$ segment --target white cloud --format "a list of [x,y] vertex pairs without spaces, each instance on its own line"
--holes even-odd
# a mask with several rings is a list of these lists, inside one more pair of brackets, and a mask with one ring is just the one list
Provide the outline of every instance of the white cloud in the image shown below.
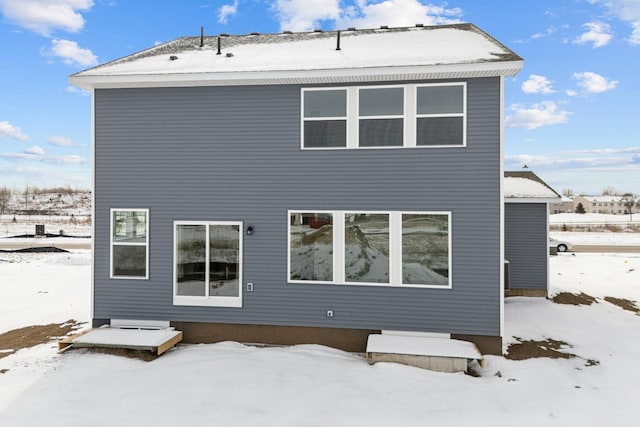
[[339,28],[355,27],[360,28],[373,28],[383,25],[387,25],[391,27],[410,26],[420,23],[426,25],[433,25],[457,23],[464,12],[459,8],[452,8],[448,9],[444,6],[438,6],[431,4],[426,4],[418,0],[388,0],[384,1],[358,0],[354,7],[346,10],[337,22]]
[[601,47],[607,45],[613,37],[610,26],[608,24],[600,22],[589,22],[582,25],[589,30],[581,35],[581,36],[574,40],[574,43],[581,44],[592,43],[592,47],[595,48]]
[[237,12],[238,0],[234,0],[232,4],[228,5],[224,5],[219,8],[218,22],[222,24],[227,24],[228,18],[230,16],[234,16]]
[[640,147],[628,147],[624,148],[608,148],[596,149],[574,150],[570,150],[564,151],[561,153],[570,154],[609,154],[632,153],[640,153]]
[[70,86],[67,86],[66,91],[69,93],[74,93],[78,94],[82,96],[90,96],[91,94],[91,92],[89,90],[77,88],[77,87],[68,85]]
[[87,162],[86,158],[76,155],[68,155],[64,156],[50,156],[45,160],[50,163],[65,164],[78,164]]
[[84,26],[85,20],[79,12],[85,12],[90,10],[93,5],[93,0],[0,0],[0,9],[6,18],[20,26],[45,36],[50,36],[51,32],[56,29],[60,29],[69,32],[79,32]]
[[633,45],[640,45],[640,19],[638,22],[634,22],[632,25],[632,32],[629,38],[628,39],[629,43]]
[[609,10],[609,12],[622,21],[628,23],[632,29],[631,33],[627,40],[630,44],[635,45],[640,44],[640,1],[636,0],[591,0],[592,3],[600,3]]
[[305,31],[320,27],[321,21],[333,21],[333,28],[345,29],[349,27],[364,28],[374,28],[385,24],[391,27],[410,26],[420,23],[427,25],[445,24],[458,22],[463,12],[458,8],[452,8],[448,9],[444,6],[437,6],[417,0],[356,0],[353,5],[341,8],[339,0],[275,0],[272,5],[272,9],[275,13],[282,30]]
[[13,125],[7,121],[0,121],[0,137],[6,137],[19,140],[24,141],[28,140],[29,138],[26,134],[22,133],[20,128]]
[[281,30],[302,31],[306,31],[311,30],[318,26],[318,23],[323,20],[334,20],[338,19],[340,12],[339,0],[277,0],[272,3],[272,9],[275,13],[280,25]]
[[565,91],[566,95],[572,97],[577,96],[579,93],[577,91],[570,89]]
[[574,73],[572,78],[576,80],[578,85],[583,88],[589,93],[600,93],[608,91],[613,89],[617,86],[618,82],[610,80],[598,74],[591,72],[583,72],[581,73]]
[[556,30],[554,27],[549,27],[546,31],[533,34],[531,37],[531,39],[537,39],[551,36],[553,34],[557,31]]
[[35,161],[52,164],[80,164],[88,162],[86,158],[76,155],[54,156],[46,154],[43,149],[37,146],[35,146],[23,151],[23,153],[0,153],[0,158],[10,161],[18,160],[31,161]]
[[33,146],[22,151],[26,154],[28,154],[36,156],[43,156],[46,154],[44,150],[41,147],[37,146]]
[[583,170],[587,171],[598,170],[618,170],[623,167],[632,167],[634,164],[633,156],[625,157],[564,157],[558,153],[543,156],[523,154],[509,156],[505,156],[505,168],[513,169],[526,164],[530,169],[537,170]]
[[533,94],[539,93],[546,94],[554,93],[551,83],[546,77],[532,74],[527,81],[523,82],[521,87],[524,93]]
[[74,141],[69,138],[60,136],[53,136],[49,138],[47,142],[52,145],[54,145],[60,147],[66,147],[75,146],[77,145]]
[[511,108],[512,113],[506,117],[505,126],[512,128],[525,128],[530,130],[535,129],[540,127],[566,123],[572,113],[559,109],[556,103],[552,101],[544,101],[527,108],[520,105],[513,105]]
[[93,66],[98,64],[98,59],[90,50],[79,47],[76,42],[62,39],[53,39],[51,51],[46,54],[48,54],[62,58],[63,62],[68,65],[75,65],[85,67]]

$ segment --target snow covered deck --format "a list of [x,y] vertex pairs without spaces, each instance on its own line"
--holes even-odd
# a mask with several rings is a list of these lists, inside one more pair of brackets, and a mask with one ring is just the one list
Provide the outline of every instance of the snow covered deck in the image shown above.
[[439,337],[433,337],[421,335],[410,335],[388,334],[369,334],[366,352],[367,361],[371,364],[378,362],[395,362],[441,372],[466,372],[468,360],[478,360],[482,364],[482,356],[474,344],[470,342]]
[[159,356],[183,340],[183,333],[172,328],[160,329],[129,328],[107,327],[101,328],[93,329],[82,335],[60,341],[59,346],[59,350],[63,350],[70,346],[77,348],[110,348],[151,351]]

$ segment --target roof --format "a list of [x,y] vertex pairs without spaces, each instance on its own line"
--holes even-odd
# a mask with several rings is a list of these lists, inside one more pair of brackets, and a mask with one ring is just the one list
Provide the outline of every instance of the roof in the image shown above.
[[593,202],[618,202],[622,199],[623,195],[611,195],[603,196],[605,195],[593,196],[585,195],[581,195],[578,197],[582,197],[587,200]]
[[537,203],[556,202],[560,200],[561,196],[541,179],[531,171],[506,171],[504,181],[504,197],[506,202],[533,202]]
[[72,84],[85,88],[224,85],[329,83],[359,81],[380,81],[501,76],[513,76],[522,69],[523,59],[473,24],[455,24],[440,26],[424,26],[341,31],[239,35],[231,36],[183,37],[99,66],[74,74],[69,78]]

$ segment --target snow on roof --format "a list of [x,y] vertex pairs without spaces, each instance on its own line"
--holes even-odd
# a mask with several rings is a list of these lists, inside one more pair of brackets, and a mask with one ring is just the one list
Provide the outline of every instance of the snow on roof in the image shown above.
[[504,180],[504,195],[505,199],[540,199],[548,201],[559,201],[560,195],[547,185],[541,179],[531,172],[522,171],[524,172],[506,172]]
[[[200,37],[184,37],[73,75],[70,79],[71,83],[83,87],[122,87],[144,79],[148,85],[154,78],[165,83],[171,78],[185,81],[207,81],[209,85],[220,80],[227,84],[231,81],[242,80],[267,84],[275,78],[283,78],[285,72],[288,79],[306,77],[312,72],[314,78],[338,77],[375,69],[376,79],[381,81],[380,68],[385,70],[386,79],[413,78],[437,78],[462,76],[515,75],[522,67],[522,58],[472,24],[457,24],[444,26],[299,33],[204,37],[200,48]],[[338,33],[341,47],[338,51]]]
[[603,195],[595,196],[581,195],[581,197],[593,202],[620,202],[623,196],[619,195],[609,195],[605,196]]

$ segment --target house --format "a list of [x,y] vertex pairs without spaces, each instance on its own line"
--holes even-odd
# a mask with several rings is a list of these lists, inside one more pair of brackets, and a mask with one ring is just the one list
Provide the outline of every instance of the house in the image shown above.
[[561,196],[533,172],[529,171],[506,171],[505,175],[504,188],[505,213],[504,232],[504,246],[506,265],[505,287],[507,295],[520,296],[548,296],[549,270],[549,233],[549,205],[560,200]]
[[241,341],[282,344],[317,343],[362,352],[368,335],[388,331],[418,332],[473,341],[485,353],[502,353],[505,252],[502,153],[503,80],[520,72],[523,61],[519,56],[471,23],[442,26],[296,33],[184,37],[70,76],[70,83],[92,92],[94,169],[93,325],[128,324],[172,325],[184,332],[185,342]]
[[574,213],[576,209],[572,198],[562,195],[561,200],[556,202],[550,203],[550,214],[569,213]]
[[579,204],[583,206],[585,213],[594,213],[616,215],[625,214],[629,214],[629,208],[625,204],[622,196],[608,195],[594,196],[580,195],[575,197],[573,201],[576,209]]

